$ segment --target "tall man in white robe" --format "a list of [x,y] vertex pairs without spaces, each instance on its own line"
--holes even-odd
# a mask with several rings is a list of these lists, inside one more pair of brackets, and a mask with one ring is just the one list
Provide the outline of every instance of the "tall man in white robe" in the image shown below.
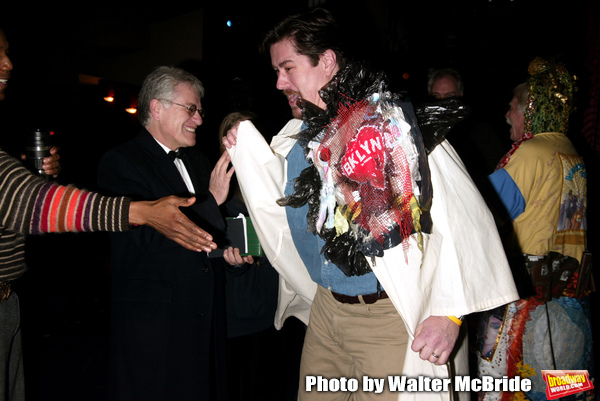
[[[314,156],[325,147],[325,139],[336,140],[336,131],[326,131],[331,127],[342,126],[330,97],[336,97],[336,85],[352,78],[353,67],[332,39],[336,31],[335,22],[327,11],[317,9],[306,15],[287,18],[269,33],[264,43],[278,77],[277,88],[287,93],[292,109],[298,101],[334,116],[321,135],[316,136],[313,153],[307,151],[296,136],[303,126],[302,120],[292,119],[269,145],[249,121],[230,131],[224,141],[236,170],[243,194],[266,254],[281,276],[280,295],[276,326],[280,327],[287,316],[295,316],[308,324],[301,364],[300,400],[362,400],[377,396],[377,400],[413,399],[449,399],[451,388],[441,392],[391,392],[387,385],[387,377],[401,375],[445,378],[468,373],[466,341],[456,344],[462,316],[504,304],[519,298],[491,215],[456,153],[446,141],[416,156],[427,168],[421,172],[428,177],[433,193],[430,209],[417,201],[420,189],[413,185],[415,210],[430,214],[432,223],[429,230],[421,231],[415,217],[414,228],[402,241],[362,260],[368,271],[343,272],[314,246],[327,243],[302,215],[308,207],[279,206],[278,201],[294,194],[294,185],[304,168],[317,168],[323,174],[323,159]],[[382,378],[386,380],[385,392],[318,392],[308,384],[314,375],[329,378]],[[419,145],[422,140],[410,105],[399,106],[389,101],[383,113],[376,115],[401,139]],[[364,93],[366,107],[377,107],[385,93],[375,90]],[[333,189],[339,193],[343,186],[339,171],[334,171]],[[330,197],[337,211],[342,209],[338,197]],[[379,176],[394,186],[386,172],[379,171]],[[303,128],[312,126],[307,119]]]

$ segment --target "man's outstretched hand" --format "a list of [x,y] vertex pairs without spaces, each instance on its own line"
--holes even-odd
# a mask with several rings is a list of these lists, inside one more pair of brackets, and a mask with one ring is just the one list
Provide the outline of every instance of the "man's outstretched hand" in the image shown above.
[[173,196],[164,197],[154,201],[139,201],[131,202],[129,214],[129,224],[148,225],[175,242],[184,247],[190,250],[200,252],[210,252],[217,247],[211,235],[200,228],[185,216],[178,208],[191,206],[195,202],[195,198],[183,198],[172,195]]

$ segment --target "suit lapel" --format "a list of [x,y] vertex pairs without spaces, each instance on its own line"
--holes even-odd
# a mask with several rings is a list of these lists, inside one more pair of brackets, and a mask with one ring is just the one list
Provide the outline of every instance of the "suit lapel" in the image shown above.
[[207,172],[211,171],[210,166],[203,160],[199,156],[196,151],[191,149],[183,155],[183,160],[191,180],[198,196],[208,191],[209,181]]
[[140,146],[145,152],[145,162],[150,164],[151,169],[163,185],[167,188],[169,193],[180,196],[189,196],[189,192],[180,174],[172,160],[171,161],[167,154],[150,134],[145,129],[136,139]]
[[[215,238],[224,228],[224,223],[217,205],[212,196],[208,196],[208,191],[211,168],[208,160],[194,150],[185,153],[184,159],[189,174],[196,191],[196,203],[188,208],[181,208],[182,212],[198,225],[211,233]],[[162,148],[145,129],[135,140],[143,151],[141,163],[146,163],[146,171],[152,171],[157,179],[157,186],[166,189],[166,195],[177,195],[181,197],[189,197],[190,193],[174,163]]]

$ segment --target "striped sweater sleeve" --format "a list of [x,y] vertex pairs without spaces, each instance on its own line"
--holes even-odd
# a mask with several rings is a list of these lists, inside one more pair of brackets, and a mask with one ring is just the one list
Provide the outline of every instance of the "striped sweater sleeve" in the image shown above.
[[1,226],[18,233],[25,234],[37,234],[55,232],[78,231],[123,231],[129,228],[129,211],[130,199],[123,197],[106,197],[93,192],[79,189],[72,186],[63,186],[52,183],[47,183],[30,173],[17,161],[4,152],[0,151],[0,210]]
[[52,183],[47,183],[32,174],[17,160],[0,150],[0,282],[12,281],[20,277],[26,271],[25,258],[25,235],[51,232],[74,231],[122,231],[128,229],[130,199],[122,197],[114,198],[101,196],[95,193],[78,189],[71,186],[62,186]]

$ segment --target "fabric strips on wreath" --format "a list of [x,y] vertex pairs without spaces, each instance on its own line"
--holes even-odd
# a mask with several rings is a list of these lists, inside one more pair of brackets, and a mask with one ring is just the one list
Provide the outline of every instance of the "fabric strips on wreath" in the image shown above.
[[[328,219],[325,229],[335,228],[338,236],[356,225],[357,236],[362,254],[382,256],[382,250],[396,245],[410,235],[414,228],[411,204],[418,210],[418,203],[414,199],[415,195],[419,196],[416,181],[420,181],[418,166],[418,155],[410,134],[410,126],[404,122],[400,108],[390,108],[387,113],[401,113],[394,116],[383,116],[380,103],[363,101],[340,109],[337,121],[328,128],[322,141],[309,157],[325,179],[321,187],[321,209],[324,201],[328,205],[327,210],[332,211],[331,205],[338,203],[344,207],[338,211],[338,226],[334,224],[335,218]],[[322,227],[320,214],[316,229],[319,233]],[[411,171],[415,172],[415,178],[411,177]]]
[[[429,170],[423,160],[426,156],[422,142],[417,146],[414,141],[421,139],[405,120],[403,109],[394,102],[389,92],[378,92],[361,101],[353,101],[349,98],[338,104],[336,116],[305,144],[305,153],[310,165],[295,181],[295,194],[279,200],[279,204],[295,207],[308,202],[309,208],[308,224],[311,231],[324,239],[326,243],[322,250],[327,259],[335,264],[348,276],[364,274],[371,271],[365,257],[383,256],[384,250],[402,244],[408,246],[407,238],[413,233],[418,233],[421,247],[421,181],[425,179],[429,188]],[[425,226],[431,227],[429,212],[425,210],[424,218],[428,221]],[[426,204],[430,205],[430,194]]]

